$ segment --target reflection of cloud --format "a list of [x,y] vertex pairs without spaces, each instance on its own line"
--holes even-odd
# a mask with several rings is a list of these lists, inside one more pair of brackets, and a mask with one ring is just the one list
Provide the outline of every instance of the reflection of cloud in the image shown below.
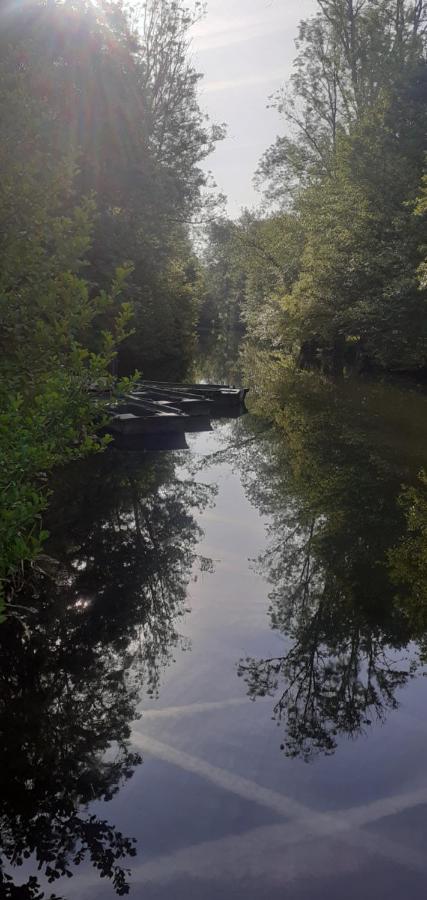
[[245,88],[251,86],[276,82],[276,83],[283,82],[286,78],[286,73],[283,69],[246,76],[239,78],[224,80],[201,82],[200,88],[202,93],[210,93],[233,89]]
[[[290,797],[259,785],[255,782],[219,767],[134,730],[131,740],[138,748],[159,759],[207,781],[248,801],[258,804],[283,818],[284,822],[252,828],[241,834],[233,834],[203,842],[199,842],[153,859],[132,868],[131,884],[169,883],[179,878],[198,879],[231,883],[248,879],[263,878],[265,884],[274,886],[309,878],[329,878],[332,871],[335,876],[357,871],[375,856],[423,873],[427,870],[425,854],[373,830],[366,832],[362,828],[427,803],[427,788],[381,798],[349,809],[322,812],[304,805]],[[76,881],[74,893],[72,882],[68,892],[70,896],[85,887],[95,886],[95,896],[99,896],[95,872],[89,872]],[[193,704],[193,713],[205,711],[204,704]]]
[[222,710],[230,707],[247,705],[247,696],[242,697],[226,699],[219,701],[210,701],[199,703],[193,703],[188,705],[163,708],[159,707],[151,709],[147,708],[142,710],[142,716],[145,720],[148,718],[156,719],[161,718],[180,718],[183,716],[191,716],[197,713],[211,712],[215,710]]
[[[134,730],[131,741],[142,751],[202,778],[250,802],[256,803],[285,819],[284,823],[251,830],[242,835],[234,835],[190,847],[161,857],[133,871],[133,882],[149,880],[167,881],[183,874],[203,878],[208,866],[210,877],[231,878],[247,876],[250,871],[253,877],[265,873],[261,860],[271,858],[267,870],[272,879],[275,867],[277,879],[282,882],[287,873],[291,878],[302,877],[307,874],[307,843],[310,847],[311,875],[325,876],[330,873],[333,860],[335,873],[339,871],[338,858],[342,863],[342,871],[351,870],[360,851],[378,856],[425,873],[427,869],[426,855],[371,830],[368,834],[360,828],[427,803],[427,788],[387,797],[354,807],[334,812],[321,812],[306,806],[288,795],[267,788],[215,765]],[[239,871],[239,854],[242,867]],[[262,838],[266,844],[262,850]]]
[[[221,887],[225,882],[230,890],[230,896],[235,896],[232,888],[241,887],[248,881],[262,879],[265,892],[287,884],[296,884],[296,879],[330,877],[332,871],[336,877],[359,871],[363,864],[363,856],[352,848],[338,848],[310,838],[301,845],[288,844],[287,838],[292,838],[292,825],[281,824],[263,826],[209,841],[199,842],[132,867],[130,877],[131,893],[143,884],[146,889],[150,884],[169,885],[170,896],[174,896],[173,884],[177,881],[181,887],[183,878],[193,888],[198,883],[207,882],[218,885],[218,897],[222,896]],[[67,896],[81,900],[83,888],[87,889],[83,897],[101,898],[95,875],[90,872],[67,884]],[[89,896],[88,887],[93,889]],[[204,894],[201,889],[198,897]],[[191,897],[197,896],[191,891]],[[145,896],[141,889],[141,897]]]
[[285,884],[294,883],[296,879],[307,877],[308,869],[310,877],[328,877],[333,870],[335,876],[343,876],[358,870],[363,863],[362,854],[355,853],[353,848],[341,848],[338,854],[335,845],[328,845],[310,839],[306,844],[286,848],[286,835],[290,833],[291,826],[281,825],[272,825],[253,829],[244,833],[197,844],[151,860],[133,870],[130,879],[131,885],[155,883],[162,884],[173,883],[176,879],[185,878],[192,883],[205,879],[230,885],[261,878],[265,886],[272,889]]
[[[297,824],[307,837],[317,835],[322,838],[335,834],[341,839],[360,846],[373,846],[374,835],[371,831],[367,836],[357,832],[360,828],[427,803],[427,786],[405,793],[383,797],[365,804],[337,811],[321,812],[305,805],[290,796],[260,785],[225,769],[213,765],[203,759],[189,754],[139,731],[135,729],[132,733],[132,743],[142,751],[200,777],[204,778],[216,786],[235,794],[245,800],[256,803],[285,818],[289,823],[293,820],[290,832],[293,842],[298,831]],[[410,848],[402,847],[403,856],[408,850],[407,860],[411,859],[411,865],[427,870],[427,861],[424,854],[411,853]],[[388,855],[390,843],[384,840],[383,855]],[[373,848],[381,853],[380,843]],[[193,711],[198,713],[197,704],[193,704]],[[301,832],[297,840],[301,840]],[[397,849],[393,843],[395,854]]]

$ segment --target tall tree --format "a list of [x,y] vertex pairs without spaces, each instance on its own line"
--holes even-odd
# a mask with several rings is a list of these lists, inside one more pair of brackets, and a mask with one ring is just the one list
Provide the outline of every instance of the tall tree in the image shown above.
[[[427,365],[427,297],[423,265],[425,238],[422,184],[425,162],[427,125],[426,4],[415,0],[319,0],[317,14],[300,25],[297,57],[289,85],[272,100],[284,120],[285,132],[262,157],[257,179],[266,185],[266,204],[256,231],[270,234],[271,254],[278,277],[271,284],[263,276],[265,265],[243,220],[235,230],[233,244],[238,237],[247,246],[240,263],[245,292],[240,300],[250,339],[284,353],[299,366],[316,366],[338,375],[347,367],[357,371],[419,371]],[[254,297],[251,290],[253,268],[258,270],[259,288]],[[276,239],[282,228],[284,237],[280,247]]]
[[8,571],[16,573],[22,559],[33,559],[40,547],[40,513],[45,505],[44,478],[51,468],[69,457],[101,446],[92,436],[100,412],[89,398],[88,387],[99,379],[111,386],[110,370],[119,344],[127,343],[120,359],[122,370],[154,366],[183,371],[193,343],[201,274],[191,243],[189,215],[200,204],[205,179],[199,164],[221,133],[208,124],[197,103],[198,77],[188,56],[190,27],[201,9],[189,12],[183,3],[172,0],[149,0],[133,13],[122,2],[36,2],[29,4],[0,3],[0,102],[2,117],[0,208],[0,357],[1,389],[0,452],[5,459],[1,484],[2,503],[8,509],[2,517],[0,557],[0,593]]

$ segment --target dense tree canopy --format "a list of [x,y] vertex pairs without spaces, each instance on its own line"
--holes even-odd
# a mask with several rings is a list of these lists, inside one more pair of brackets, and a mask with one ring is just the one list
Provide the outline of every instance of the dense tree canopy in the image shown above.
[[198,76],[188,56],[190,28],[201,10],[197,3],[192,11],[176,0],[149,0],[133,9],[119,2],[52,2],[36,0],[27,4],[0,3],[0,109],[2,114],[0,209],[0,432],[2,525],[0,529],[0,593],[10,592],[10,575],[19,576],[21,562],[36,557],[42,534],[38,518],[45,504],[43,480],[54,465],[101,446],[92,436],[100,415],[87,390],[96,383],[111,386],[113,369],[128,373],[136,368],[177,374],[186,367],[193,342],[201,271],[191,244],[191,219],[201,208],[206,177],[199,165],[222,133],[209,125],[197,102]]
[[211,241],[215,259],[206,258],[210,278],[223,266],[222,281],[217,279],[216,297],[219,308],[231,303],[223,282],[244,285],[239,292],[234,291],[234,302],[247,322],[249,338],[280,349],[302,366],[319,366],[338,374],[346,366],[358,371],[418,371],[427,365],[427,301],[423,262],[425,254],[425,164],[427,124],[426,6],[419,0],[318,0],[318,13],[300,25],[294,71],[288,86],[272,99],[284,122],[285,132],[264,155],[258,170],[258,184],[265,189],[264,212],[223,225],[221,246],[216,230]]

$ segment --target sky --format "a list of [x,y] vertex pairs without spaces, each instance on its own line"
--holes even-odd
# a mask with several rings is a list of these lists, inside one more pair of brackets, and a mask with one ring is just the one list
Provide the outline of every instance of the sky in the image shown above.
[[299,21],[315,12],[316,0],[208,0],[207,16],[194,26],[192,51],[196,68],[205,75],[200,84],[200,101],[203,108],[214,122],[227,124],[227,137],[207,160],[205,168],[211,171],[219,190],[228,196],[228,213],[233,217],[237,217],[243,207],[252,207],[258,203],[260,198],[252,183],[254,172],[263,153],[273,142],[277,134],[284,132],[277,110],[267,109],[268,99],[289,77],[296,51],[295,42]]

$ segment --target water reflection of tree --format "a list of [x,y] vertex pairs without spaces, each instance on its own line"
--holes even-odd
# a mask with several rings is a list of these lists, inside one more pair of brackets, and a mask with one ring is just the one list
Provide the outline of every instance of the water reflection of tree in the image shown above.
[[[383,392],[381,404],[372,418],[374,402],[365,386],[359,395],[319,384],[309,389],[306,383],[303,392],[289,394],[285,404],[276,403],[275,417],[279,428],[259,436],[239,457],[248,496],[258,509],[270,517],[268,549],[258,562],[272,586],[270,612],[272,627],[285,637],[286,651],[276,658],[241,660],[238,672],[247,682],[250,698],[271,694],[275,699],[274,716],[284,729],[283,748],[288,755],[309,759],[318,752],[334,752],[339,735],[357,736],[374,718],[383,719],[389,709],[396,707],[396,689],[405,684],[417,665],[407,646],[416,633],[390,567],[390,549],[401,542],[406,523],[398,499],[402,481],[412,478],[416,470],[416,454],[404,453],[388,442]],[[240,430],[250,426],[239,423]]]
[[399,588],[399,600],[400,606],[407,616],[415,636],[420,644],[423,661],[427,662],[427,472],[422,469],[416,483],[404,489],[400,497],[400,503],[406,518],[407,528],[396,546],[392,548],[389,556],[392,576],[395,583]]
[[136,454],[126,456],[113,452],[74,469],[57,489],[51,511],[51,554],[61,561],[52,580],[40,575],[36,585],[38,594],[31,626],[9,620],[0,634],[0,724],[2,735],[0,762],[2,777],[0,812],[3,863],[0,889],[4,898],[42,898],[39,878],[31,874],[18,886],[13,870],[23,864],[26,872],[36,867],[49,883],[70,875],[86,859],[105,877],[110,878],[118,894],[127,893],[126,858],[135,854],[134,843],[107,821],[91,813],[88,804],[97,799],[110,800],[140,761],[129,746],[130,724],[135,717],[142,684],[151,692],[157,689],[161,673],[179,639],[176,622],[184,612],[187,587],[199,532],[191,511],[208,503],[207,489],[175,478],[173,459],[169,454],[150,462]]

